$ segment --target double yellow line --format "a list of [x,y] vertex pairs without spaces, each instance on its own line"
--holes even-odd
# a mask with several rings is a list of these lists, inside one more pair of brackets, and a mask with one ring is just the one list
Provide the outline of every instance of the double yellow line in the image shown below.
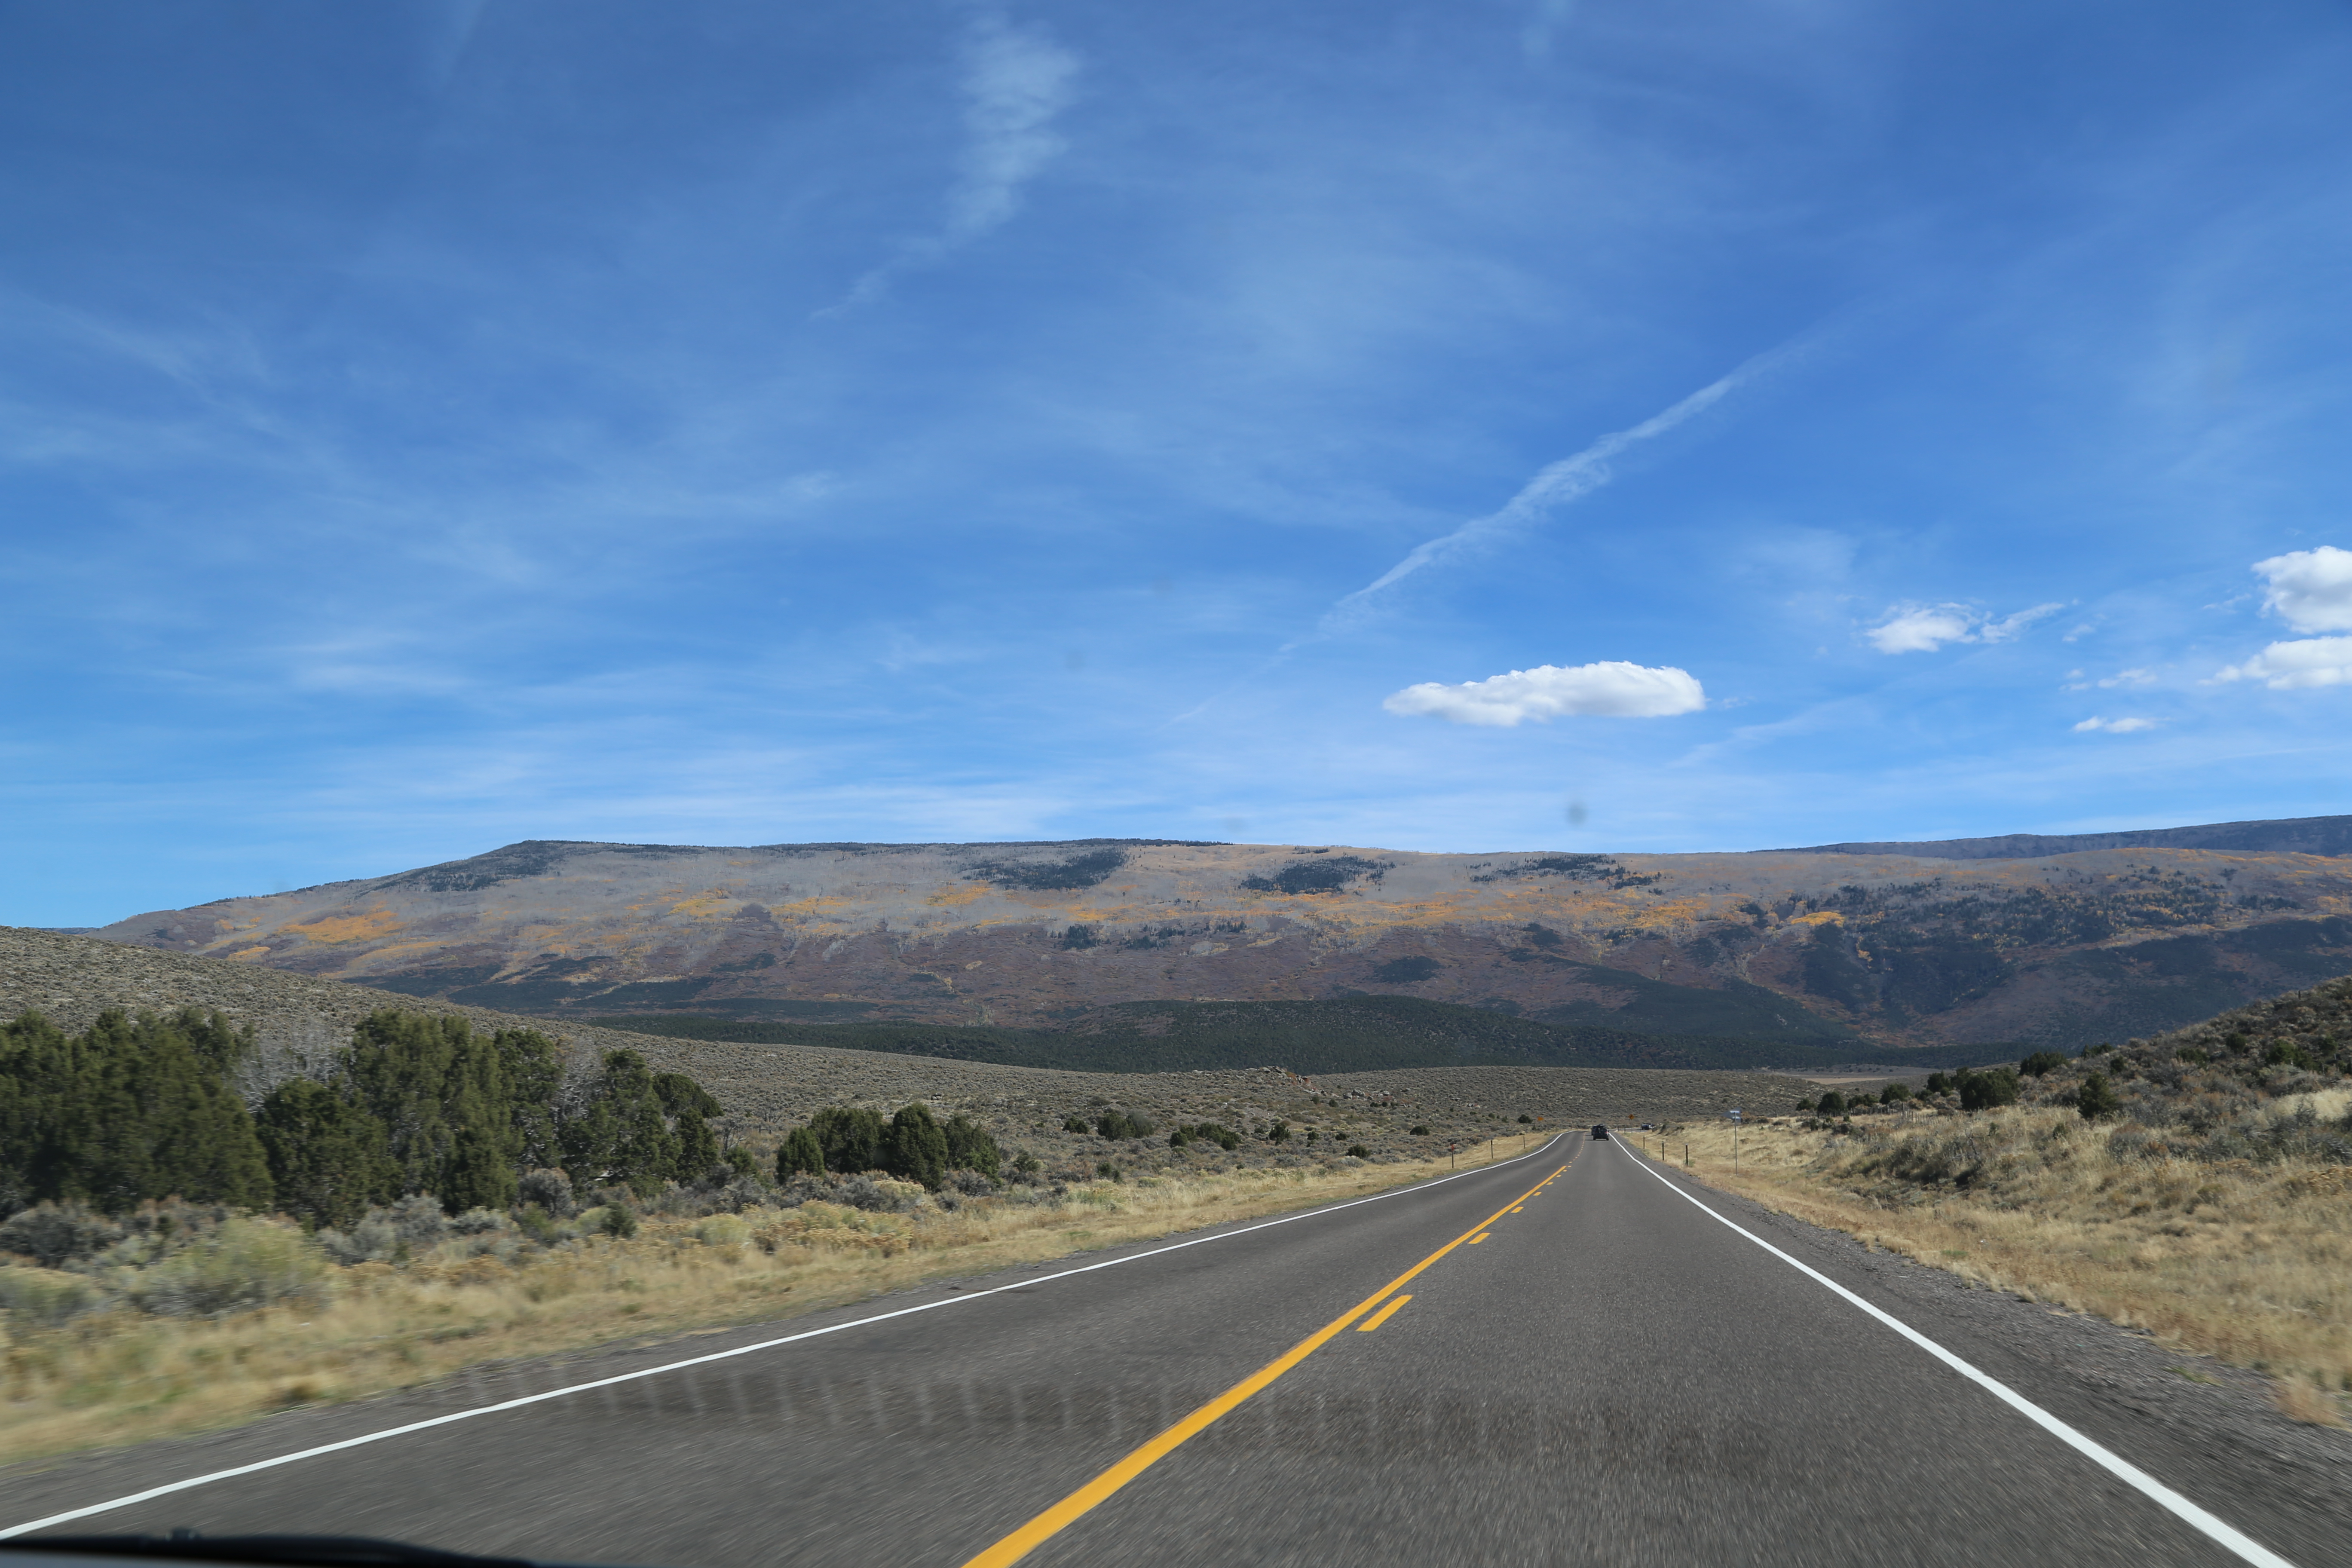
[[1388,1299],[1456,1247],[1482,1237],[1485,1231],[1568,1169],[1565,1163],[1538,1184],[1391,1281],[1347,1312],[1307,1337],[1280,1357],[1202,1405],[1129,1453],[1074,1492],[969,1560],[962,1568],[1006,1568],[1102,1503],[1160,1459],[1272,1384],[1375,1306],[1389,1303],[1365,1329],[1374,1328],[1410,1298]]

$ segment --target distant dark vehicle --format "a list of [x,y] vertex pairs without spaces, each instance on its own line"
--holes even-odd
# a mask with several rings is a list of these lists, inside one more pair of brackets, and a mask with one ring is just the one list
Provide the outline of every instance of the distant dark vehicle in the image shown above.
[[1605,1141],[1611,1136],[1605,1124],[1594,1124],[1591,1130],[1591,1136],[1592,1140]]
[[1641,1124],[1641,1131],[1655,1131],[1654,1123],[1645,1122]]

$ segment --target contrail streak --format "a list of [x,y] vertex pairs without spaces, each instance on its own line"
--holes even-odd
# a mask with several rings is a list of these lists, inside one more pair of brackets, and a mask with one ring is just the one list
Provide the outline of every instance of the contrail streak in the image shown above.
[[1283,662],[1296,649],[1339,635],[1365,618],[1375,595],[1423,568],[1463,553],[1486,540],[1535,521],[1551,510],[1570,503],[1605,485],[1613,478],[1608,460],[1634,446],[1673,430],[1809,347],[1812,333],[1748,360],[1730,373],[1633,427],[1605,435],[1580,452],[1545,467],[1500,509],[1420,545],[1374,582],[1344,596],[1319,618],[1314,630],[1281,646],[1262,664],[1167,723],[1189,721]]
[[1420,545],[1376,581],[1341,598],[1320,618],[1314,633],[1285,646],[1283,652],[1337,633],[1360,621],[1370,601],[1387,588],[1427,566],[1462,554],[1484,541],[1540,519],[1547,511],[1574,502],[1613,479],[1609,460],[1633,447],[1678,427],[1789,356],[1792,349],[1784,347],[1757,357],[1633,427],[1602,436],[1583,450],[1544,468],[1500,509]]

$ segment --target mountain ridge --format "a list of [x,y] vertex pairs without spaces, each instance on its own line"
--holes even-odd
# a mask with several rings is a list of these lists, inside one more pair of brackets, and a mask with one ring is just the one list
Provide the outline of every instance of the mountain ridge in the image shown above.
[[2164,828],[2056,836],[2023,834],[1929,841],[1853,842],[1801,847],[1777,852],[1814,854],[1903,855],[1929,859],[2032,858],[2092,850],[2147,847],[2213,849],[2257,853],[2307,853],[2332,858],[2352,856],[2352,815],[2288,819],[2270,819]]
[[[2101,845],[2000,858],[1823,848],[1664,856],[1538,850],[1454,855],[1335,845],[1243,845],[1162,838],[908,845],[836,843],[731,847],[528,840],[437,866],[136,916],[92,933],[111,940],[541,1016],[697,1014],[754,1020],[1056,1029],[1103,1006],[1150,1001],[1313,1001],[1388,994],[1627,1033],[1881,1047],[2021,1044],[2065,1047],[2152,1031],[2352,969],[2352,859],[2300,850],[2126,846]],[[2340,817],[2144,832],[2323,845]]]

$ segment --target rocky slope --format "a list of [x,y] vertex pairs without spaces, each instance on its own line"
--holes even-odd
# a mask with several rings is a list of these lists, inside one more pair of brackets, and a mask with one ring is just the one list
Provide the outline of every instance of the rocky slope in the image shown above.
[[2156,1031],[2352,969],[2352,864],[2334,818],[2032,842],[1988,858],[1981,841],[1731,854],[1619,856],[1526,852],[1444,856],[1347,847],[1242,846],[1148,840],[963,845],[785,845],[738,848],[532,841],[397,875],[139,915],[99,931],[105,940],[541,1016],[693,1013],[740,1018],[1068,1026],[1114,1004],[1146,999],[1287,1000],[1390,993],[1622,1029],[1791,1040],[2070,1046]]

